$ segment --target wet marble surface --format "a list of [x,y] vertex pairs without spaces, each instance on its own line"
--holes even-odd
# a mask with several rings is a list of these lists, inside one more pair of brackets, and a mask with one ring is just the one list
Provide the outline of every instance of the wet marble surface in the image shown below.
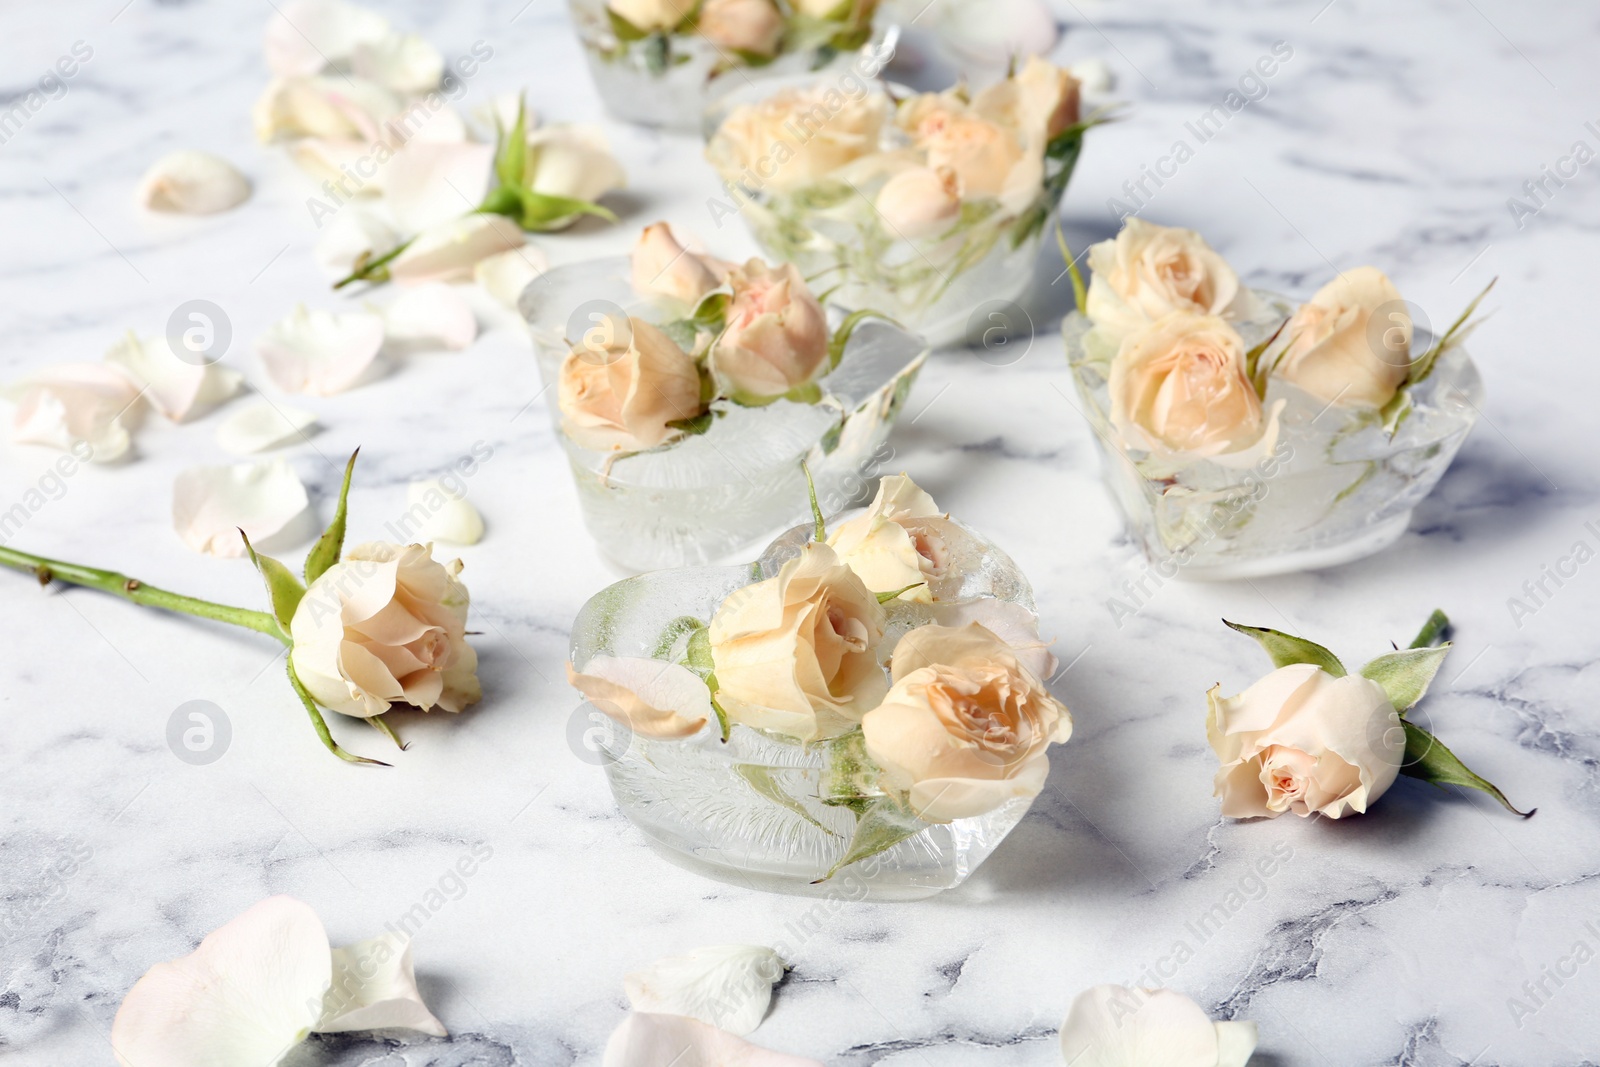
[[[483,446],[492,453],[470,481],[489,536],[465,551],[487,699],[461,718],[409,716],[394,771],[346,768],[320,749],[266,641],[80,592],[41,591],[21,575],[0,578],[0,1057],[15,1064],[110,1064],[109,1022],[131,982],[265,895],[288,892],[315,905],[336,942],[362,938],[424,903],[415,949],[424,990],[454,1037],[345,1036],[308,1042],[289,1062],[308,1065],[592,1064],[624,1010],[620,976],[637,964],[707,942],[784,942],[794,966],[756,1040],[837,1066],[1057,1064],[1056,1030],[1074,993],[1095,982],[1162,982],[1262,1031],[1258,1064],[1575,1065],[1600,1058],[1600,725],[1596,719],[1600,563],[1585,562],[1558,585],[1543,576],[1581,542],[1600,549],[1600,481],[1594,472],[1596,164],[1529,195],[1580,143],[1600,149],[1596,15],[1579,4],[1529,10],[1504,0],[1177,3],[1061,0],[1061,58],[1105,58],[1131,116],[1094,134],[1066,202],[1067,235],[1078,249],[1115,229],[1113,197],[1155,221],[1199,227],[1254,286],[1307,295],[1338,268],[1376,262],[1438,323],[1497,275],[1496,312],[1472,343],[1488,384],[1484,420],[1399,544],[1376,558],[1319,573],[1225,584],[1161,586],[1119,625],[1108,605],[1143,569],[1101,484],[1052,325],[1070,301],[1056,263],[1040,262],[1033,346],[1003,367],[961,350],[934,356],[893,439],[895,457],[945,508],[994,536],[1035,580],[1045,630],[1070,668],[1054,684],[1078,721],[1033,812],[962,889],[912,906],[775,897],[698,879],[660,860],[616,810],[599,769],[575,757],[567,731],[575,700],[561,678],[568,624],[584,600],[614,577],[591,549],[523,340],[498,328],[465,353],[399,358],[379,380],[338,397],[306,400],[325,428],[288,454],[326,520],[342,457],[361,445],[351,536],[374,537],[404,509],[404,486]],[[335,307],[311,258],[310,187],[278,153],[254,144],[247,113],[266,76],[258,38],[270,6],[76,0],[5,11],[0,87],[10,108],[78,41],[93,55],[0,145],[0,377],[99,354],[129,327],[154,335],[181,301],[208,298],[226,309],[236,339],[226,361],[271,391],[248,342],[299,300]],[[1405,640],[1436,605],[1455,617],[1457,646],[1425,711],[1456,752],[1539,816],[1522,823],[1488,801],[1402,780],[1367,818],[1238,824],[1219,819],[1202,723],[1206,688],[1240,689],[1264,670],[1259,650],[1218,623],[1219,616],[1304,632],[1359,660]],[[155,583],[247,604],[258,594],[247,565],[192,555],[171,531],[170,485],[184,466],[223,462],[211,417],[187,426],[149,425],[129,463],[79,470],[7,540],[16,547],[122,568]],[[603,119],[556,0],[391,5],[451,56],[487,40],[495,56],[467,86],[463,108],[521,84],[552,119]],[[750,250],[746,235],[707,216],[713,180],[692,141],[607,125],[632,178],[623,224],[536,239],[556,263],[624,250],[639,225],[666,216],[734,253]],[[132,206],[136,178],[159,153],[191,146],[230,156],[257,184],[249,204],[215,219],[154,218]],[[196,767],[168,749],[168,718],[191,699],[221,707],[233,733],[222,759]],[[38,487],[56,453],[0,441],[0,509]],[[1279,41],[1293,53],[1203,140],[1192,128]],[[336,722],[350,748],[380,752],[377,734]],[[473,848],[492,851],[470,879],[451,872]]]

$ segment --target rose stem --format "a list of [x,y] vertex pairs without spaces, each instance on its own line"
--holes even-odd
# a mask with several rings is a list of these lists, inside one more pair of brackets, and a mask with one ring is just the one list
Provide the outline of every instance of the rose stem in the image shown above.
[[48,559],[0,546],[0,564],[34,574],[43,586],[53,580],[102,591],[144,606],[182,613],[232,624],[269,635],[286,644],[290,642],[274,617],[268,613],[225,605],[182,595],[147,585],[138,579],[116,572]]
[[1431,647],[1438,643],[1450,626],[1449,618],[1440,610],[1435,609],[1432,613],[1415,639],[1409,647],[1415,649]]

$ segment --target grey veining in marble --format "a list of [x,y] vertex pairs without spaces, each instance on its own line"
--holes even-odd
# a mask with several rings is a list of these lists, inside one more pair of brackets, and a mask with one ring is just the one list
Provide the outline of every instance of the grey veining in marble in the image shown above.
[[[785,942],[795,964],[756,1040],[841,1067],[1003,1067],[1059,1063],[1054,1034],[1073,995],[1090,984],[1155,976],[1218,1014],[1260,1024],[1260,1063],[1285,1067],[1569,1065],[1600,1061],[1600,562],[1587,562],[1520,619],[1507,606],[1600,524],[1595,452],[1598,161],[1528,197],[1580,140],[1600,149],[1600,19],[1591,5],[1475,0],[1060,1],[1062,59],[1106,58],[1133,108],[1125,121],[1094,133],[1066,202],[1067,235],[1077,249],[1114,231],[1108,202],[1187,137],[1194,153],[1144,199],[1147,218],[1199,227],[1254,285],[1307,295],[1339,268],[1375,262],[1438,324],[1496,275],[1495,314],[1471,343],[1489,388],[1484,420],[1401,542],[1380,557],[1322,573],[1210,586],[1167,585],[1118,629],[1105,604],[1141,566],[1102,487],[1052,328],[1070,298],[1041,261],[1034,347],[1006,368],[954,351],[934,357],[893,440],[896,458],[944,507],[993,535],[1034,578],[1045,626],[1070,668],[1054,685],[1078,721],[1032,814],[966,887],[925,903],[826,907],[695,879],[652,854],[566,739],[574,698],[561,679],[566,627],[583,601],[612,578],[590,547],[524,344],[501,329],[462,354],[410,356],[356,392],[306,401],[326,428],[289,454],[326,519],[341,457],[362,445],[351,536],[374,537],[404,508],[404,487],[484,442],[494,453],[470,482],[489,536],[465,551],[487,700],[460,718],[408,716],[395,771],[346,768],[320,749],[263,639],[0,575],[0,1061],[20,1065],[111,1064],[110,1020],[131,982],[265,895],[288,892],[315,905],[336,942],[366,937],[423,901],[437,902],[414,939],[424,991],[455,1037],[328,1036],[298,1050],[295,1066],[591,1065],[624,1010],[620,976],[634,965],[707,942]],[[13,0],[0,13],[0,99],[9,107],[79,40],[94,52],[68,84],[0,144],[0,378],[56,361],[95,359],[128,327],[154,335],[179,301],[206,297],[227,309],[236,339],[227,361],[268,389],[248,341],[300,300],[335,306],[312,261],[306,180],[252,138],[247,112],[266,75],[258,47],[268,3]],[[1487,800],[1402,780],[1367,818],[1237,824],[1219,819],[1202,723],[1206,688],[1240,689],[1263,671],[1262,656],[1218,617],[1293,629],[1361,659],[1407,638],[1436,605],[1458,621],[1457,644],[1425,712],[1455,752],[1540,814],[1523,823]],[[80,471],[9,542],[243,604],[259,595],[247,565],[193,556],[170,529],[170,485],[185,465],[223,462],[211,416],[192,425],[149,424],[130,463]],[[526,83],[536,108],[555,119],[602,118],[558,0],[385,4],[451,56],[484,39],[496,49],[463,103]],[[736,254],[752,246],[705,214],[712,176],[690,141],[607,125],[632,177],[625,224],[537,239],[555,262],[625,251],[639,225],[667,216]],[[157,155],[180,147],[220,151],[249,172],[257,193],[242,209],[210,219],[151,218],[131,205],[136,178]],[[179,761],[164,740],[173,709],[197,698],[224,708],[234,735],[224,758],[204,767]],[[1281,40],[1294,53],[1209,140],[1185,132]],[[0,508],[36,484],[56,453],[0,440]],[[454,861],[481,843],[493,853],[470,880],[452,877]],[[341,722],[334,727],[358,751],[381,751],[378,734]]]

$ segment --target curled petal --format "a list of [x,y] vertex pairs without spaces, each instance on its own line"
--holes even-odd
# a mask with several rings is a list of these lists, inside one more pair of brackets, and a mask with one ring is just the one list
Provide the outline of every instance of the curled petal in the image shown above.
[[318,1019],[333,972],[329,944],[321,922],[308,906],[286,896],[268,898],[208,935],[191,955],[151,967],[126,995],[112,1024],[111,1041],[120,1067],[217,1067],[223,1063],[243,1067],[275,1067],[310,1031]]
[[772,987],[784,975],[785,964],[775,951],[764,946],[729,945],[696,948],[683,956],[666,958],[625,976],[623,985],[634,1012],[687,1016],[741,1037],[754,1031],[764,1018],[770,1005]]
[[1053,677],[1059,665],[1049,646],[1039,635],[1037,614],[1022,605],[989,597],[943,605],[936,609],[934,618],[939,625],[959,628],[976,622],[1009,645],[1021,665],[1042,682]]
[[1256,1044],[1253,1023],[1213,1023],[1191,999],[1170,990],[1145,990],[1102,984],[1078,995],[1060,1031],[1061,1049],[1065,1061],[1075,1067],[1203,1067],[1241,1067]]
[[240,530],[255,543],[281,531],[310,504],[304,486],[285,461],[278,460],[270,463],[191,468],[180,473],[174,487],[173,522],[181,538],[191,549],[206,554],[227,557],[243,556],[245,549]]
[[713,715],[708,686],[695,673],[680,665],[649,659],[602,656],[595,656],[586,663],[582,674],[567,665],[568,681],[604,713],[633,730],[648,737],[679,738],[691,736],[699,731]]
[[364,79],[346,76],[324,77],[279,78],[269,83],[253,107],[252,116],[258,141],[268,143],[279,139],[309,137],[336,140],[377,140],[380,126],[401,113],[405,105],[400,97],[381,86]]
[[385,311],[385,328],[388,338],[422,347],[461,350],[469,346],[477,336],[477,323],[471,307],[459,291],[446,284],[432,283],[403,292]]
[[822,1067],[819,1061],[775,1052],[750,1044],[739,1037],[688,1017],[661,1014],[631,1013],[608,1040],[601,1067]]
[[160,158],[143,176],[138,191],[139,202],[147,209],[186,214],[210,214],[228,210],[244,202],[251,194],[250,183],[240,171],[225,159],[209,153],[196,151],[180,151]]
[[[407,529],[414,531],[414,536],[426,541],[440,541],[454,544],[473,545],[482,539],[485,524],[480,514],[467,500],[463,492],[453,489],[439,480],[414,481],[407,487]],[[415,526],[408,525],[414,517],[420,519]]]
[[393,933],[385,933],[358,943],[332,950],[332,980],[323,1003],[322,1015],[313,1028],[317,1034],[380,1029],[409,1029],[440,1037],[448,1036],[446,1029],[424,1004],[416,982],[409,939]]
[[315,413],[291,407],[282,407],[263,401],[243,408],[223,421],[218,427],[215,435],[219,446],[230,452],[243,455],[270,450],[298,440],[306,439],[306,431],[317,422]]
[[201,353],[182,358],[175,354],[167,338],[141,340],[131,331],[107,352],[106,361],[118,368],[138,387],[153,408],[172,421],[180,422],[206,411],[240,393],[244,377],[230,368],[211,362]]
[[12,440],[22,443],[42,444],[81,454],[97,462],[111,462],[126,454],[131,444],[130,430],[136,427],[141,413],[142,398],[139,389],[115,368],[104,364],[83,363],[52,366],[0,390],[0,394],[18,404],[13,420]]
[[329,279],[337,280],[348,276],[354,269],[358,258],[376,259],[391,251],[401,243],[401,235],[385,217],[374,211],[347,205],[332,219],[328,221],[313,250],[313,257]]
[[276,6],[265,30],[264,47],[268,68],[277,76],[306,76],[320,73],[330,63],[337,64],[350,58],[360,44],[380,40],[390,32],[390,22],[379,13],[342,0],[293,0]]
[[473,214],[440,225],[424,232],[390,264],[391,278],[402,284],[418,284],[429,281],[469,281],[477,263],[490,256],[522,247],[526,239],[517,223],[498,215]]
[[299,304],[290,315],[263,334],[255,343],[273,383],[288,392],[325,396],[335,394],[355,385],[372,364],[384,341],[384,323],[382,317],[371,312],[341,313],[308,310]]
[[437,142],[418,137],[396,153],[387,166],[385,177],[386,200],[401,227],[410,232],[417,232],[451,222],[474,210],[484,199],[492,172],[494,149],[492,145],[467,142]]

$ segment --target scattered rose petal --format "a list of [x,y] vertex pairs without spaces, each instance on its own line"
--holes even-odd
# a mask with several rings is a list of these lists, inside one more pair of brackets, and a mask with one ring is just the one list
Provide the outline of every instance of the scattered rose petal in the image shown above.
[[49,367],[0,390],[0,394],[18,404],[13,420],[12,439],[20,443],[40,444],[75,452],[87,445],[95,462],[111,462],[125,455],[131,446],[130,430],[136,427],[142,411],[141,394],[124,373],[106,364],[78,363]]
[[382,316],[368,312],[340,313],[308,310],[301,305],[257,339],[256,346],[274,383],[288,392],[325,396],[335,394],[355,384],[369,368],[381,348],[385,334]]
[[106,360],[127,376],[137,388],[141,388],[151,407],[172,421],[180,422],[209,410],[236,395],[242,390],[244,379],[237,371],[214,362],[204,362],[204,355],[195,355],[196,362],[180,359],[173,351],[166,337],[141,340],[131,331],[107,351]]
[[457,492],[437,479],[411,482],[407,489],[407,510],[405,518],[408,529],[414,530],[413,536],[424,541],[437,541],[461,545],[471,545],[480,542],[484,532],[484,524],[480,514],[466,499],[464,493]]
[[385,169],[386,201],[402,228],[409,232],[418,232],[453,221],[475,209],[487,193],[493,165],[494,146],[482,143],[429,141],[418,137],[397,152]]
[[273,74],[283,76],[310,76],[321,72],[330,64],[348,60],[359,45],[380,40],[391,30],[389,21],[380,13],[340,0],[292,0],[280,6],[276,5],[265,30],[264,47],[267,64]]
[[1061,1049],[1065,1062],[1076,1067],[1204,1067],[1243,1067],[1256,1045],[1256,1024],[1244,1022],[1212,1022],[1192,1000],[1171,990],[1144,990],[1104,984],[1090,989],[1077,996],[1060,1031]]
[[940,34],[949,46],[961,55],[990,65],[1003,65],[1014,57],[1049,54],[1059,38],[1059,28],[1054,15],[1045,0],[993,0],[979,5],[957,0],[946,7],[946,16],[938,26]]
[[280,460],[266,463],[190,468],[179,474],[174,485],[173,524],[185,544],[196,552],[223,557],[237,557],[246,554],[240,530],[256,543],[280,531],[310,504],[304,486],[286,462]]
[[699,676],[681,665],[651,659],[602,656],[591,657],[580,674],[568,663],[567,670],[569,683],[583,693],[599,710],[638,733],[655,738],[683,738],[697,733],[713,715],[709,689]]
[[783,975],[786,965],[774,950],[763,946],[731,945],[696,948],[684,956],[666,958],[624,977],[624,988],[634,1012],[688,1016],[740,1036],[751,1034],[763,1020],[770,1004],[772,987]]
[[1081,89],[1086,93],[1095,94],[1109,92],[1115,88],[1116,76],[1109,64],[1099,57],[1093,57],[1071,64],[1069,68],[1070,72],[1080,83]]
[[477,336],[477,322],[470,305],[458,290],[444,283],[429,283],[404,292],[384,311],[385,329],[388,338],[421,346],[459,350],[467,348]]
[[232,453],[246,455],[270,450],[305,438],[307,430],[316,423],[315,413],[296,408],[279,406],[262,401],[243,408],[223,421],[216,430],[216,440],[221,447]]
[[[369,200],[382,194],[387,165],[379,163],[377,149],[373,143],[357,138],[328,138],[306,137],[295,141],[287,148],[290,159],[317,183],[329,182],[346,190],[348,195]],[[337,199],[329,198],[324,194],[312,198],[310,208],[314,221],[320,223],[325,213],[330,214],[345,208]],[[356,170],[357,165],[371,174],[362,174]]]
[[418,34],[390,30],[378,39],[365,41],[357,45],[351,56],[350,64],[355,73],[397,92],[408,94],[422,94],[438,88],[443,74],[444,60],[438,50]]
[[180,151],[162,157],[146,171],[139,186],[138,197],[141,206],[151,210],[188,214],[210,214],[228,210],[244,202],[251,194],[251,185],[243,174],[228,161],[210,153],[195,151]]
[[332,982],[324,1000],[322,1016],[313,1028],[317,1034],[395,1028],[411,1029],[439,1037],[448,1036],[446,1029],[424,1004],[416,983],[409,939],[390,932],[361,942],[332,950]]
[[472,279],[498,303],[513,310],[518,309],[518,302],[524,289],[548,269],[548,261],[538,249],[530,244],[520,248],[500,253],[481,260],[474,267]]
[[749,1043],[737,1036],[688,1017],[658,1014],[634,1013],[627,1016],[608,1041],[601,1067],[824,1067],[819,1061],[771,1051]]
[[274,1066],[318,1021],[322,1000],[333,973],[328,941],[320,920],[307,905],[282,895],[265,900],[208,935],[191,955],[151,967],[126,995],[112,1024],[111,1043],[121,1067],[215,1067],[222,1064]]
[[327,276],[336,281],[345,278],[354,270],[356,260],[365,253],[369,259],[376,258],[391,251],[401,243],[401,236],[385,217],[373,210],[347,205],[327,224],[314,248],[313,257]]
[[523,246],[526,237],[515,222],[498,215],[473,214],[425,231],[390,264],[391,278],[402,284],[418,284],[429,281],[470,281],[475,265],[484,258]]
[[252,118],[257,138],[264,143],[286,138],[312,137],[333,140],[377,140],[379,127],[402,112],[404,104],[400,97],[384,87],[357,77],[345,76],[323,77],[274,78],[253,106]]

